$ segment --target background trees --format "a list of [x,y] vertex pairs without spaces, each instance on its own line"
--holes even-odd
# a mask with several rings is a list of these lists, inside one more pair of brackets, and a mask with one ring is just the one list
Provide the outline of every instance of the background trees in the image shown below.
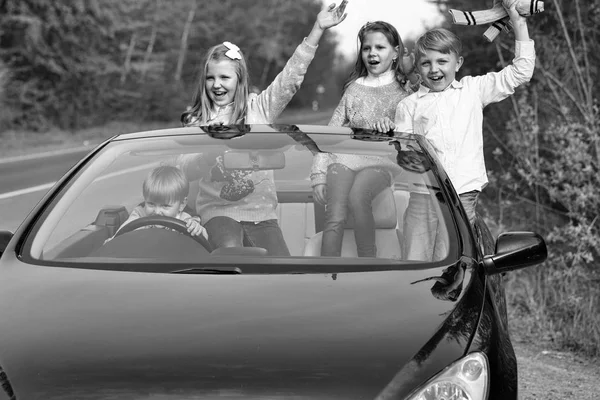
[[[0,78],[3,106],[0,122],[5,127],[46,129],[50,126],[71,129],[100,124],[116,119],[141,119],[176,120],[191,98],[202,58],[211,45],[227,40],[240,45],[248,59],[252,82],[258,89],[264,89],[280,70],[301,40],[308,34],[322,5],[319,0],[301,0],[295,1],[267,0],[258,2],[249,0],[179,0],[174,2],[162,0],[125,0],[115,1],[75,0],[67,2],[49,2],[42,0],[2,0],[0,6]],[[291,106],[311,104],[318,84],[331,85],[329,75],[335,60],[334,44],[326,33],[301,90],[295,97]]]

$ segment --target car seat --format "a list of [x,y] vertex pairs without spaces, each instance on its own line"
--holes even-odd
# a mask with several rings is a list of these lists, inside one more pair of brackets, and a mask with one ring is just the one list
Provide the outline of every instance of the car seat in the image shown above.
[[[376,196],[372,202],[373,213],[375,222],[376,236],[377,258],[401,259],[401,248],[400,233],[398,230],[398,224],[397,211],[394,193],[392,188],[388,187]],[[344,227],[341,253],[341,257],[358,257],[353,227],[354,223],[353,218],[349,212],[349,216]],[[304,249],[304,256],[321,256],[322,232],[318,232],[309,239]]]

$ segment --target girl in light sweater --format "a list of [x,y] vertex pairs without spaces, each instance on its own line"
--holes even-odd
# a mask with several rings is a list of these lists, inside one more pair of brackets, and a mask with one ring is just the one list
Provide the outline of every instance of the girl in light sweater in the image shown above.
[[[315,199],[320,203],[326,205],[326,219],[323,232],[321,256],[340,256],[344,224],[349,210],[353,214],[355,221],[354,233],[359,257],[376,257],[374,218],[371,203],[374,197],[391,184],[392,172],[396,173],[400,170],[397,165],[389,159],[381,157],[330,153],[318,153],[314,158],[311,179]],[[391,24],[381,21],[366,23],[358,32],[359,51],[354,70],[345,86],[342,98],[334,112],[329,124],[335,126],[349,126],[355,128],[374,128],[375,123],[384,117],[393,118],[397,104],[405,97],[413,92],[413,85],[418,88],[418,78],[414,73],[414,59],[405,48],[397,31]],[[400,51],[403,55],[400,59]]]
[[[181,121],[184,126],[223,124],[266,124],[273,123],[290,101],[302,83],[307,69],[313,58],[319,42],[325,30],[337,25],[346,18],[345,7],[348,0],[343,0],[337,8],[332,4],[319,13],[310,33],[297,48],[282,71],[261,94],[249,93],[248,72],[244,56],[240,48],[228,41],[209,49],[192,107],[182,114]],[[269,255],[288,256],[289,252],[277,220],[277,197],[274,182],[273,171],[227,171],[223,166],[222,155],[182,155],[177,162],[190,180],[199,180],[199,192],[196,201],[196,209],[207,232],[213,248],[252,246],[266,248]]]

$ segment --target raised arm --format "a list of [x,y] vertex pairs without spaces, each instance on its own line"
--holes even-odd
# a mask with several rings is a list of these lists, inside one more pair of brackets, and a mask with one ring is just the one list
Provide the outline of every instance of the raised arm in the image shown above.
[[317,46],[325,30],[337,25],[343,21],[346,17],[345,9],[347,4],[347,0],[343,0],[337,8],[335,3],[330,4],[327,8],[323,10],[319,13],[311,31],[306,39],[307,43],[313,46]]
[[336,8],[334,3],[319,13],[310,33],[297,48],[282,70],[265,90],[251,100],[250,107],[252,114],[258,116],[259,120],[249,120],[248,123],[273,123],[285,108],[302,84],[307,70],[314,57],[319,42],[325,30],[337,25],[345,19],[347,14],[344,12],[347,1],[345,0]]
[[515,36],[515,41],[529,41],[530,39],[527,26],[526,17],[520,15],[516,9],[516,6],[518,2],[514,2],[511,7],[506,10],[509,15],[513,28]]

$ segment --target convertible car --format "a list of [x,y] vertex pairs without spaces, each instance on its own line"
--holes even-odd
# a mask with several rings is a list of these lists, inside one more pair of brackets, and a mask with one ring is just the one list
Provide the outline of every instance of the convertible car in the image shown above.
[[[548,254],[543,238],[532,232],[505,232],[494,239],[480,217],[471,227],[455,191],[429,143],[421,137],[356,129],[305,125],[240,125],[173,129],[118,135],[95,148],[52,188],[15,232],[0,232],[0,381],[6,399],[355,399],[472,400],[517,398],[517,362],[509,335],[503,281],[505,272],[542,263]],[[224,202],[243,202],[246,195],[262,185],[274,185],[277,199],[276,216],[290,255],[282,256],[253,245],[214,248],[209,236],[191,236],[180,219],[149,214],[123,226],[134,209],[144,203],[143,183],[150,170],[165,165],[185,170],[180,160],[205,158],[214,162],[197,163],[198,175],[190,176],[186,212],[197,215],[203,180],[218,181]],[[315,157],[335,158],[345,154],[380,158],[392,182],[372,199],[377,253],[375,257],[358,257],[352,212],[345,220],[340,256],[321,256],[327,203],[316,201],[310,179]],[[406,211],[416,196],[427,202],[427,231]],[[423,252],[411,253],[406,243],[420,244]],[[241,191],[234,177],[245,177]]]

